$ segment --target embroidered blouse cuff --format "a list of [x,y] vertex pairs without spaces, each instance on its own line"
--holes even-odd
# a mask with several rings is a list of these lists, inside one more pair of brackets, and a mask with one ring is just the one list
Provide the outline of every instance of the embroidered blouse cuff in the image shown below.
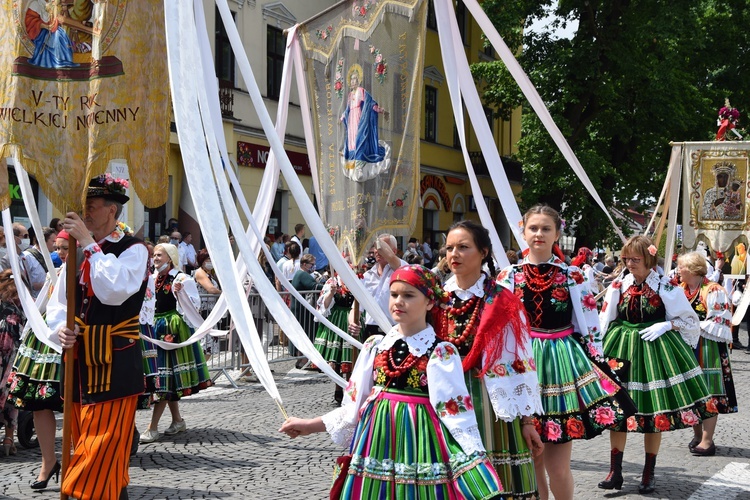
[[93,254],[101,252],[101,249],[98,243],[94,242],[86,246],[83,250],[84,255],[87,259],[91,257]]
[[347,417],[348,413],[345,406],[336,409],[326,414],[321,417],[326,429],[334,443],[342,447],[349,446],[355,430],[355,426],[350,424]]
[[449,429],[452,435],[467,455],[477,452],[485,452],[485,448],[482,441],[477,424],[466,428],[460,428]]

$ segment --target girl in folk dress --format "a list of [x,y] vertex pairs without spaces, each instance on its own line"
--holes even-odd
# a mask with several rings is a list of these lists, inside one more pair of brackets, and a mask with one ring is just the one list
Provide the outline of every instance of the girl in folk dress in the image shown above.
[[[678,272],[686,297],[700,319],[700,336],[697,346],[694,350],[712,399],[707,402],[708,409],[723,414],[737,413],[737,403],[728,349],[728,343],[732,342],[731,323],[732,315],[728,296],[724,287],[706,278],[707,267],[705,258],[696,251],[678,257]],[[689,450],[694,454],[702,456],[711,456],[715,454],[716,448],[713,438],[718,416],[708,418],[693,426],[694,436],[688,446]]]
[[354,368],[342,406],[323,416],[312,419],[289,418],[279,430],[293,437],[327,430],[338,445],[350,445],[351,459],[340,493],[334,492],[333,497],[352,499],[450,498],[461,499],[499,498],[502,487],[481,443],[472,401],[465,384],[459,354],[452,344],[438,340],[432,327],[426,321],[426,315],[444,295],[434,274],[422,266],[413,265],[398,268],[391,277],[389,309],[397,324],[385,335],[375,335],[367,340]]
[[546,475],[549,475],[549,487],[556,500],[571,500],[575,491],[570,464],[573,440],[592,438],[626,418],[635,411],[629,398],[601,355],[601,338],[598,323],[596,301],[580,269],[564,264],[557,242],[560,235],[562,221],[558,213],[547,205],[538,205],[531,208],[523,217],[523,234],[530,250],[521,262],[504,270],[499,278],[523,303],[530,321],[533,340],[533,356],[536,362],[544,413],[536,417],[538,431],[545,444],[543,455],[535,463],[541,499],[548,498]]
[[610,474],[598,486],[603,489],[619,489],[622,485],[622,460],[628,432],[644,432],[645,462],[639,493],[649,493],[655,490],[654,470],[663,432],[690,427],[716,414],[707,404],[710,398],[702,372],[691,350],[698,343],[700,328],[698,317],[686,298],[682,288],[670,284],[667,278],[659,276],[653,269],[656,264],[656,248],[646,236],[634,236],[626,242],[621,252],[621,260],[625,263],[628,273],[614,280],[607,291],[600,315],[601,329],[605,331],[604,350],[607,356],[630,361],[626,386],[639,411],[625,422],[621,422],[610,432],[611,458]]
[[[544,447],[534,425],[533,414],[542,412],[540,393],[529,330],[523,305],[515,295],[495,281],[490,238],[487,229],[474,221],[459,221],[448,232],[446,243],[446,261],[452,274],[443,287],[449,296],[448,307],[439,309],[436,331],[439,338],[456,346],[463,360],[464,377],[477,413],[479,428],[487,453],[503,484],[505,498],[510,499],[536,498],[538,494],[532,454],[539,455]],[[485,274],[482,269],[483,263],[487,264],[490,274]]]
[[[327,280],[317,301],[317,310],[325,316],[335,325],[344,331],[348,330],[348,316],[355,298],[341,280],[337,272],[333,277]],[[315,348],[332,367],[339,374],[347,381],[352,369],[352,346],[322,323],[317,326],[316,337],[314,341]],[[335,404],[340,405],[343,398],[343,390],[337,384],[334,395]]]

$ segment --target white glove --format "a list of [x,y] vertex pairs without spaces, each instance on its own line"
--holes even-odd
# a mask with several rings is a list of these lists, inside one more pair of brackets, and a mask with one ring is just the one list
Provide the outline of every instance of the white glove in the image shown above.
[[670,321],[663,322],[657,323],[639,331],[640,336],[643,340],[651,342],[655,340],[661,336],[668,331],[672,330],[672,325]]

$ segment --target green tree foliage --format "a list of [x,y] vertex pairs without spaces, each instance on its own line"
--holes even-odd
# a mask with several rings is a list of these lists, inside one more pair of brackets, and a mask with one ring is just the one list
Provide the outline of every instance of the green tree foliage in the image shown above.
[[[727,96],[742,113],[743,126],[750,111],[750,1],[723,2],[703,0],[483,0],[482,6],[509,47],[524,47],[517,56],[607,206],[643,208],[658,196],[666,174],[671,141],[711,140],[714,136],[717,112]],[[518,157],[524,168],[523,206],[543,201],[557,208],[564,206],[564,217],[575,222],[579,245],[617,241],[606,218],[569,167],[501,61],[474,64],[471,69],[482,91],[484,102],[505,118],[516,106],[524,106]],[[551,21],[542,29],[527,29],[544,17]],[[568,39],[555,34],[565,28],[573,33]]]

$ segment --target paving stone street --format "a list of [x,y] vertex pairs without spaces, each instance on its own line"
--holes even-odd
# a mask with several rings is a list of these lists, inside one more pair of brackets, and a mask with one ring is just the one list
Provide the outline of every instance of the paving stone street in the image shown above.
[[[131,463],[129,493],[130,499],[303,499],[327,499],[333,461],[344,451],[333,445],[325,433],[292,440],[276,432],[283,421],[279,409],[256,382],[241,382],[236,390],[222,376],[215,387],[181,401],[180,407],[188,428],[187,432],[142,445]],[[737,350],[731,356],[741,413],[720,417],[715,440],[719,449],[715,457],[694,457],[686,449],[692,434],[689,430],[665,433],[657,463],[657,492],[644,497],[637,493],[643,461],[642,435],[630,435],[624,465],[625,483],[621,491],[606,492],[595,487],[608,471],[609,442],[606,435],[587,442],[575,442],[572,466],[576,479],[575,499],[689,499],[718,498],[722,500],[750,499],[750,417],[750,355]],[[272,364],[286,410],[290,415],[310,417],[329,411],[333,400],[333,384],[319,373],[295,369],[292,362]],[[19,448],[18,455],[0,458],[0,499],[59,499],[59,485],[52,481],[47,491],[35,493],[28,486],[36,477],[40,461],[39,450]],[[144,430],[152,412],[143,410],[137,413],[137,426]],[[161,432],[171,423],[168,410],[160,422]],[[742,342],[747,338],[743,329]]]

